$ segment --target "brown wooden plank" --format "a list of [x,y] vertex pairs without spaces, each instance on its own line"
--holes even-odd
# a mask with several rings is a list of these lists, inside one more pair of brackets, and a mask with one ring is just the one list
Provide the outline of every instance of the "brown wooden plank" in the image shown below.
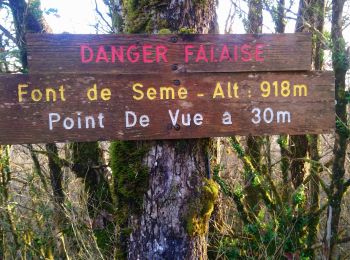
[[31,73],[55,73],[59,72],[72,73],[102,73],[135,74],[185,72],[222,72],[267,71],[297,71],[310,70],[311,60],[311,34],[300,33],[296,34],[252,34],[230,35],[84,35],[62,34],[57,35],[49,34],[30,34],[26,36],[28,47],[28,60]]
[[[325,133],[333,129],[335,121],[334,108],[334,81],[332,72],[316,72],[290,73],[225,73],[174,75],[174,77],[141,75],[74,75],[70,74],[0,75],[0,143],[4,144],[67,141],[87,141],[120,139],[125,140],[191,138],[238,135],[243,135]],[[126,127],[125,111],[132,111],[139,117],[135,127]],[[86,92],[96,84],[98,96],[97,100],[89,100]],[[251,119],[258,120],[251,111],[255,108],[261,110],[261,122],[254,124]],[[223,115],[226,111],[232,115],[232,124],[223,125]],[[189,112],[191,119],[191,126],[186,126],[180,121],[183,113],[186,119]],[[179,109],[179,122],[172,124],[169,109],[175,115]],[[149,115],[149,124],[143,116],[143,127],[139,122],[141,115]],[[228,81],[231,85],[231,98],[227,91]],[[91,89],[90,98],[94,99],[95,92]],[[271,92],[261,91],[266,89],[269,83]],[[56,102],[53,101],[53,92],[56,92]],[[196,126],[193,119],[196,113],[202,114],[196,116]],[[171,92],[166,100],[166,90]],[[75,126],[69,129],[73,120]],[[159,92],[161,90],[163,94],[163,100]],[[174,99],[172,99],[172,90],[174,90]],[[141,89],[144,96],[141,100]],[[50,114],[52,123],[50,130]],[[90,128],[86,128],[86,120]],[[95,128],[91,128],[94,120]],[[147,94],[146,90],[153,87]],[[280,90],[282,84],[285,90]]]

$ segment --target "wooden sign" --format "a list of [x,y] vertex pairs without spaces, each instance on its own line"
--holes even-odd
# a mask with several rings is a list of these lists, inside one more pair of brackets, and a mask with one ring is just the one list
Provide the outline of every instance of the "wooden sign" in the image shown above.
[[183,72],[223,72],[266,71],[305,71],[311,69],[311,34],[299,33],[297,34],[253,34],[231,35],[83,35],[61,34],[57,35],[49,34],[28,34],[26,38],[28,46],[28,60],[31,73],[55,73],[62,72],[69,73],[144,74]]
[[68,141],[87,141],[120,139],[126,140],[196,138],[217,136],[277,134],[325,133],[334,127],[334,78],[331,72],[316,72],[290,73],[246,73],[176,74],[172,77],[159,75],[107,75],[92,74],[78,75],[67,74],[0,75],[0,144]]

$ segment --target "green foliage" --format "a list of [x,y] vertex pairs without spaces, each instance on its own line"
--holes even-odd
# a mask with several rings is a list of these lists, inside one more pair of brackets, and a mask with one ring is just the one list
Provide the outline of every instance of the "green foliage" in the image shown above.
[[339,134],[345,137],[345,138],[349,138],[350,132],[348,127],[345,123],[338,119],[336,121],[336,128]]
[[[0,146],[0,170],[1,174],[8,174],[10,173],[9,162],[9,150],[10,150],[9,146]],[[2,181],[4,181],[4,178],[2,178]]]
[[228,236],[225,236],[219,241],[217,251],[218,251],[218,255],[227,257],[227,259],[241,259],[240,257],[240,253],[237,247],[237,244],[238,240],[236,239],[234,239]]
[[294,194],[293,193],[292,199],[294,204],[297,205],[302,205],[306,200],[305,189],[304,185],[300,185]]
[[280,147],[287,148],[288,146],[288,141],[286,136],[279,136],[278,140],[277,138],[277,143],[278,143]]
[[237,195],[237,198],[242,199],[244,196],[243,189],[241,185],[236,185],[236,187],[234,193],[236,197]]
[[[288,151],[288,138],[286,135],[282,135],[277,139],[277,143],[279,144],[281,150],[281,154],[282,156],[280,166],[282,173],[284,181],[284,183],[288,182],[288,175],[289,163],[289,159],[287,155],[286,157],[286,151]],[[285,194],[283,196],[285,197],[289,194]]]
[[152,9],[150,8],[160,2],[160,0],[154,0],[150,1],[142,0],[123,0],[123,4],[126,12],[126,22],[125,20],[126,28],[126,32],[129,33],[142,33],[140,32],[152,33],[154,28],[151,18],[151,12],[148,12],[147,9]]
[[232,196],[230,195],[235,194],[231,191],[231,187],[221,178],[220,179],[219,173],[222,168],[223,167],[219,165],[215,165],[213,168],[213,180],[220,186],[221,190],[221,192],[227,196]]
[[108,251],[111,249],[110,245],[113,244],[114,232],[114,226],[112,223],[108,223],[108,225],[102,229],[98,229],[94,230],[94,236],[95,238],[99,249],[102,251],[103,255],[107,255],[111,253],[111,252]]
[[45,9],[44,12],[46,15],[57,15],[58,11],[58,9],[56,8],[47,8],[49,9]]
[[[281,201],[280,204],[273,201],[273,206],[266,200],[262,200],[258,211],[256,215],[252,214],[253,209],[248,208],[242,203],[246,194],[246,188],[236,184],[234,189],[223,179],[219,177],[220,167],[216,166],[214,169],[214,179],[218,184],[226,197],[231,199],[235,204],[239,214],[237,215],[243,224],[242,231],[232,230],[228,233],[233,235],[224,235],[215,246],[218,253],[228,259],[256,259],[264,257],[266,259],[283,259],[286,254],[297,255],[301,257],[307,257],[307,243],[308,225],[312,216],[306,212],[306,199],[305,188],[302,184],[293,194],[292,203],[285,201]],[[256,173],[252,181],[257,184],[253,186],[257,195],[260,194],[270,193],[272,188],[269,180],[265,175]],[[232,141],[233,148],[242,160],[249,161],[242,148],[238,142]],[[283,146],[284,140],[278,140]]]
[[38,20],[41,20],[43,16],[43,12],[40,7],[41,3],[40,0],[32,0],[28,2],[28,8],[30,9],[30,13]]
[[346,43],[343,37],[339,39],[337,39],[335,43],[334,41],[332,44],[332,50],[333,48],[332,55],[333,69],[336,70],[343,71],[347,71],[349,68],[349,58],[346,52]]
[[350,103],[350,91],[345,91],[345,97],[344,97],[347,103]]
[[231,146],[235,152],[236,152],[238,156],[242,158],[243,156],[244,158],[244,150],[240,143],[235,140],[236,139],[231,138],[230,141]]

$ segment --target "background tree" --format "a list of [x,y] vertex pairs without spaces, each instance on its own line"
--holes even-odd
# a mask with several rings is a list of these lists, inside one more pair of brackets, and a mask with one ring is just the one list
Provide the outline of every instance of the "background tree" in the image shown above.
[[325,256],[329,259],[336,259],[340,257],[340,253],[336,245],[339,239],[338,230],[339,232],[339,223],[341,215],[341,204],[344,194],[350,185],[350,179],[346,181],[345,178],[345,159],[349,134],[346,108],[347,106],[347,101],[345,96],[346,82],[345,80],[347,72],[349,68],[349,55],[346,49],[346,44],[342,33],[344,16],[343,17],[344,0],[332,0],[332,27],[331,31],[332,47],[332,62],[335,75],[336,117],[336,131],[333,151],[334,155],[331,180],[329,191],[329,204],[327,212],[327,225],[325,229],[325,239],[324,244]]

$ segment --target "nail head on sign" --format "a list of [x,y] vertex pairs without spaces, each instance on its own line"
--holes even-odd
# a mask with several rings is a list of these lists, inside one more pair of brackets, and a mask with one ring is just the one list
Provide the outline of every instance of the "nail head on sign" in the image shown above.
[[181,83],[181,81],[176,79],[176,80],[173,81],[173,82],[175,86],[179,86]]
[[176,36],[172,36],[170,39],[170,40],[172,43],[176,43],[178,39]]

